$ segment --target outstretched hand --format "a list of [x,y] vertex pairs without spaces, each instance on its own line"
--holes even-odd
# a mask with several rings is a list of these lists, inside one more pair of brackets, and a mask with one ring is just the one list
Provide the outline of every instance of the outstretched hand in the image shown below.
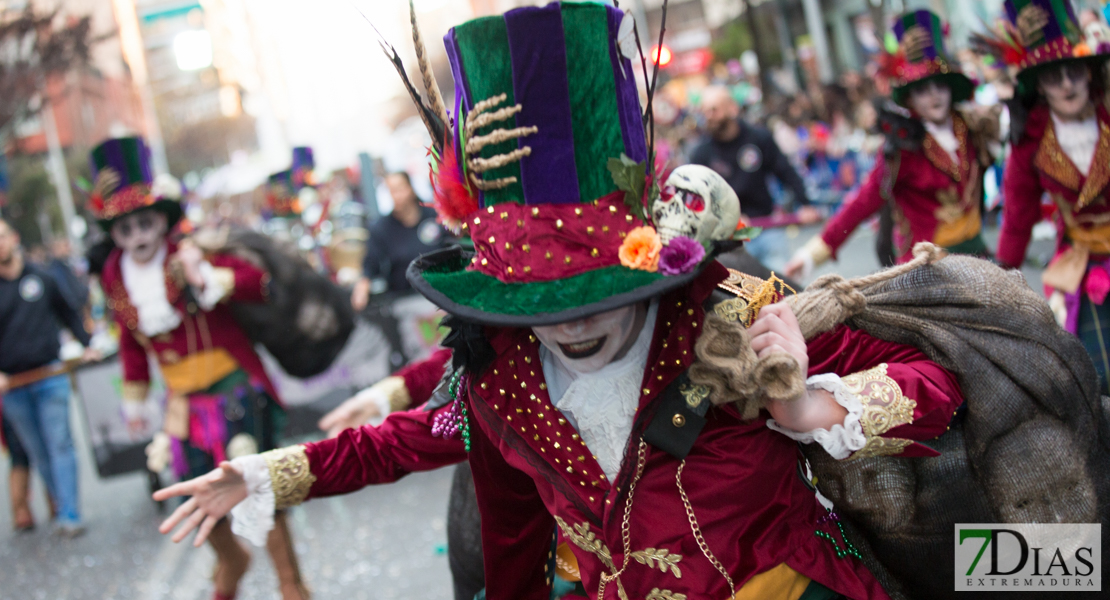
[[193,529],[198,529],[193,544],[196,548],[203,544],[207,537],[219,520],[228,514],[232,508],[248,497],[248,490],[242,472],[230,463],[225,461],[212,471],[207,474],[188,481],[181,482],[153,493],[153,500],[160,501],[179,496],[193,496],[175,510],[173,514],[160,525],[159,530],[160,534],[167,534],[181,523],[185,523],[171,538],[176,543],[184,539]]
[[363,391],[348,399],[320,419],[317,426],[327,433],[328,438],[333,438],[346,429],[359,427],[376,418],[383,417],[376,400],[381,394],[371,389]]

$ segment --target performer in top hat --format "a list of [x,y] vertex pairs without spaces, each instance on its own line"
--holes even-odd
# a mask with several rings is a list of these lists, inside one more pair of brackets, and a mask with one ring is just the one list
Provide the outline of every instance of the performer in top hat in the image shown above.
[[780,303],[777,285],[722,268],[712,257],[733,243],[740,203],[719,175],[699,166],[679,168],[656,197],[631,61],[616,39],[626,14],[599,3],[557,3],[470,21],[451,30],[445,38],[457,84],[453,128],[431,78],[429,104],[419,103],[436,141],[437,208],[446,224],[465,230],[475,242],[474,255],[455,247],[424,256],[409,268],[413,286],[451,314],[454,371],[445,384],[454,401],[434,409],[393,414],[382,427],[345,430],[338,438],[237,459],[201,478],[166,489],[156,497],[195,493],[161,528],[164,533],[186,519],[176,541],[198,526],[200,541],[232,506],[244,516],[265,505],[281,508],[315,497],[342,493],[455,459],[459,435],[469,452],[481,513],[488,599],[548,598],[555,531],[571,541],[585,589],[596,598],[760,597],[886,597],[883,590],[800,473],[796,441],[821,444],[835,458],[936,455],[922,443],[943,433],[963,398],[954,376],[916,349],[839,325],[806,340],[790,306]]
[[299,197],[301,191],[315,185],[313,170],[315,166],[312,148],[308,147],[294,147],[293,152],[293,160],[290,168],[273,174],[269,177],[266,190],[267,206],[273,218],[295,219],[299,217],[304,208]]
[[892,99],[908,115],[899,117],[897,108],[883,111],[882,126],[887,142],[863,186],[826,225],[823,232],[800,249],[787,266],[786,275],[801,276],[832,257],[859,225],[888,205],[893,210],[895,259],[901,263],[911,259],[911,250],[915,243],[928,240],[953,252],[977,255],[989,254],[981,235],[982,178],[986,168],[993,162],[987,150],[987,137],[998,132],[989,126],[990,120],[961,115],[952,105],[971,99],[975,87],[945,52],[943,24],[937,15],[924,9],[905,14],[894,22],[894,32],[899,44],[898,52],[888,59],[885,69],[893,82]]
[[1104,303],[1110,280],[1110,205],[1107,201],[1107,187],[1110,182],[1110,117],[1104,96],[1106,90],[1103,69],[1110,47],[1090,48],[1086,43],[1069,0],[1006,0],[1006,41],[995,40],[1001,57],[1018,70],[1018,96],[1013,108],[1012,150],[1003,179],[1004,206],[998,258],[1002,264],[1018,269],[1023,262],[1033,226],[1044,217],[1040,200],[1046,192],[1054,204],[1057,239],[1056,255],[1043,274],[1043,284],[1052,289],[1050,301],[1066,330],[1078,335],[1090,354],[1102,380],[1103,393],[1110,393],[1107,381],[1110,364],[1106,334],[1110,319],[1110,306]]
[[[123,370],[123,410],[130,423],[139,425],[150,383],[149,356],[157,360],[168,392],[163,433],[154,444],[172,452],[174,469],[179,476],[195,477],[208,472],[228,457],[276,447],[276,438],[284,413],[275,390],[251,342],[233,318],[228,302],[266,302],[270,276],[242,259],[226,255],[206,256],[191,242],[174,243],[169,234],[182,216],[179,185],[165,190],[154,184],[149,149],[140,137],[110,139],[94,149],[91,155],[95,181],[90,203],[97,218],[116,246],[104,264],[100,281],[120,330],[120,358]],[[217,554],[216,599],[234,598],[238,581],[248,567],[250,555],[235,539],[226,521],[215,526],[209,540]],[[281,582],[283,599],[290,600],[306,596],[283,516],[278,514],[266,543]]]

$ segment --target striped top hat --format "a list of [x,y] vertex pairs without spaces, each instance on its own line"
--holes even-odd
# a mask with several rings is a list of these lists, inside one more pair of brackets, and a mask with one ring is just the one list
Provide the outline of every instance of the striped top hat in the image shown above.
[[182,213],[179,199],[169,194],[161,194],[152,190],[154,179],[150,150],[142,138],[138,136],[110,139],[97,146],[90,154],[91,169],[94,181],[89,200],[89,207],[106,230],[116,219],[142,209],[150,208],[164,212],[167,216],[169,226],[173,227],[181,219]]
[[1035,77],[1042,68],[1068,61],[1081,61],[1099,64],[1108,58],[1102,48],[1092,49],[1085,43],[1082,31],[1070,0],[1005,0],[1005,20],[1002,41],[1007,47],[1002,56],[1007,65],[1018,68],[1019,93],[1026,94],[1036,91]]
[[302,208],[299,198],[299,192],[306,187],[315,186],[313,171],[315,165],[312,147],[294,147],[293,152],[292,166],[288,169],[269,175],[266,191],[267,204],[275,217],[288,217],[300,215]]
[[408,276],[414,287],[446,311],[468,320],[495,325],[530,326],[571,321],[656,296],[690,282],[712,252],[701,252],[685,271],[666,276],[658,267],[659,253],[665,251],[645,209],[654,186],[637,89],[627,46],[619,44],[620,32],[631,33],[631,16],[600,3],[568,2],[516,9],[499,16],[479,18],[452,28],[444,38],[455,83],[455,129],[447,127],[441,151],[435,151],[433,182],[440,221],[473,239],[474,254],[455,248],[420,257],[409,267]]
[[892,98],[897,104],[905,105],[908,91],[914,84],[932,80],[941,81],[951,88],[953,102],[962,102],[971,98],[975,87],[971,80],[961,73],[958,64],[951,60],[945,48],[945,28],[937,14],[927,10],[917,10],[903,15],[895,21],[893,31],[898,43],[898,49],[893,58],[893,65],[888,68],[893,80]]

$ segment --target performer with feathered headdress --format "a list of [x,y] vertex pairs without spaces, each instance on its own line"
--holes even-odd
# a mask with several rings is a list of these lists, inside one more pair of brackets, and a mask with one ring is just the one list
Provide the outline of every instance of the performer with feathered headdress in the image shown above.
[[1110,370],[1110,347],[1106,336],[1110,329],[1110,305],[1104,302],[1110,287],[1110,205],[1107,201],[1110,182],[1110,115],[1104,95],[1106,91],[1103,67],[1110,56],[1110,47],[1088,47],[1069,0],[1007,0],[1005,30],[994,42],[1006,64],[1018,69],[1018,91],[1013,106],[1012,151],[1006,166],[1003,183],[1004,205],[998,256],[1000,263],[1017,269],[1023,263],[1033,226],[1043,218],[1041,199],[1046,192],[1052,201],[1057,232],[1056,254],[1042,276],[1062,326],[1079,336],[1093,359],[1102,380],[1103,393],[1110,393],[1106,378]]
[[900,46],[895,54],[885,56],[883,71],[893,82],[892,97],[894,104],[881,111],[880,123],[887,142],[870,175],[860,189],[825,226],[824,231],[799,250],[787,266],[785,274],[798,277],[832,257],[861,223],[887,207],[894,221],[894,257],[897,262],[909,261],[915,243],[927,241],[957,253],[980,255],[990,254],[981,236],[983,174],[993,161],[986,149],[990,134],[998,135],[989,119],[973,118],[953,109],[954,104],[971,99],[975,86],[946,54],[944,43],[945,28],[937,15],[925,9],[899,16],[893,27]]
[[[194,243],[174,243],[169,234],[182,216],[179,185],[161,186],[153,176],[148,147],[140,137],[109,139],[93,149],[91,157],[96,180],[90,200],[91,208],[115,245],[106,260],[99,278],[120,331],[119,357],[123,370],[123,411],[129,425],[139,428],[145,419],[144,404],[151,383],[150,358],[155,358],[168,391],[163,427],[148,450],[155,472],[171,461],[177,475],[195,477],[208,472],[228,458],[275,447],[285,412],[248,334],[238,323],[229,302],[262,304],[270,294],[270,275],[247,260],[225,254],[204,255]],[[250,554],[236,541],[226,520],[212,520],[204,525],[217,556],[215,599],[234,599],[238,582],[249,566]],[[280,581],[284,600],[307,598],[283,513],[271,516],[273,528],[264,538]]]

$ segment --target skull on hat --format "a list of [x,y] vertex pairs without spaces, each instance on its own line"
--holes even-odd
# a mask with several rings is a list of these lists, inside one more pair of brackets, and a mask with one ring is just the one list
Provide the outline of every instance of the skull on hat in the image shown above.
[[666,245],[675,237],[684,236],[705,244],[709,242],[730,239],[740,220],[740,201],[725,179],[710,168],[700,165],[684,165],[675,169],[666,181],[659,198],[652,203],[652,215],[662,243]]

